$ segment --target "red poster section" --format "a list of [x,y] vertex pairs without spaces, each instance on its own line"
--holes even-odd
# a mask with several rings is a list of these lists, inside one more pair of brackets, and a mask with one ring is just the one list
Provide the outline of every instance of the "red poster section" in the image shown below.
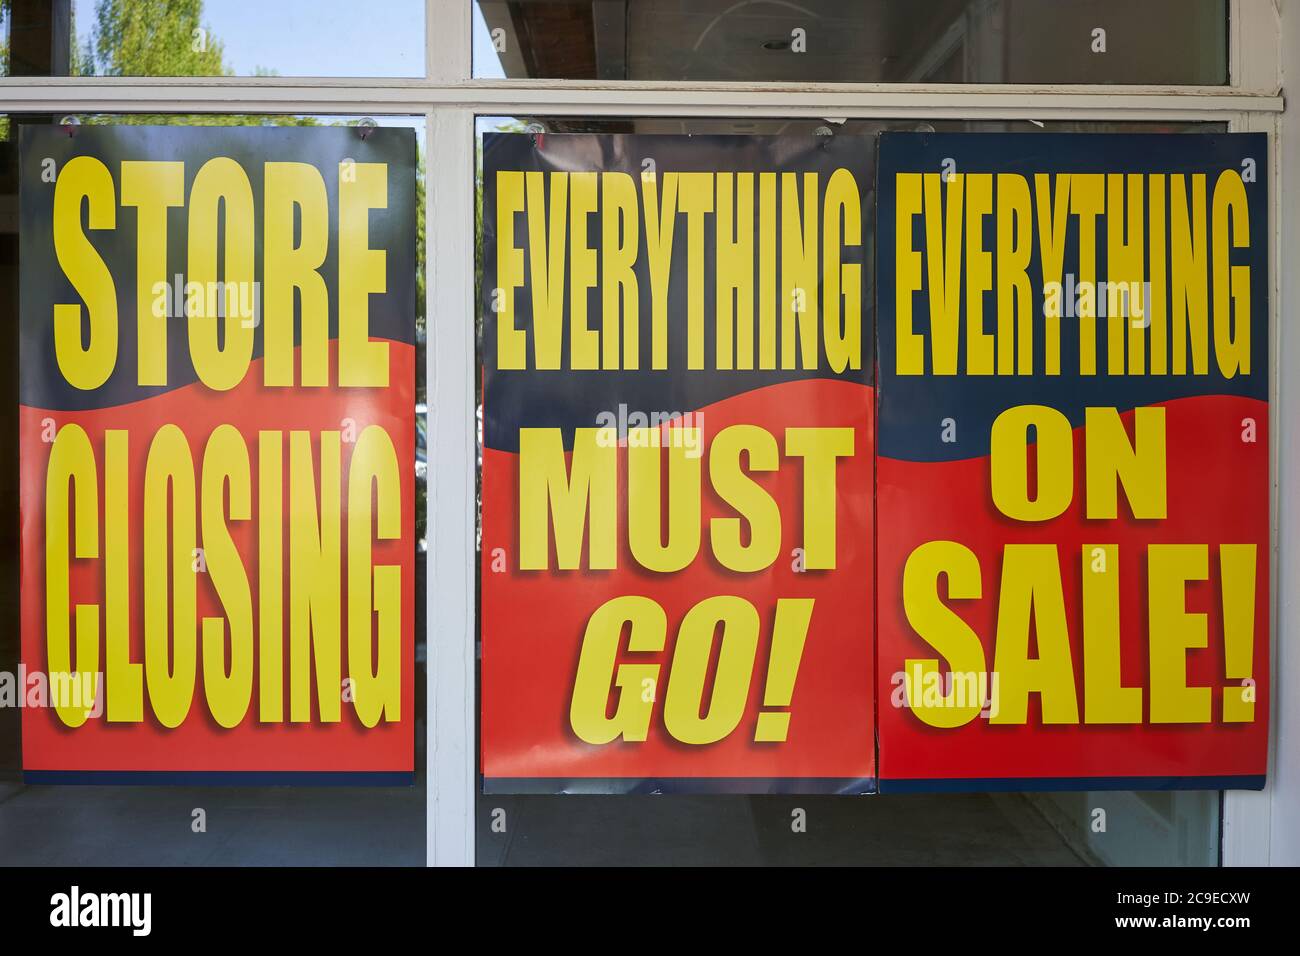
[[1261,788],[1267,767],[1269,699],[1269,395],[1267,139],[1262,135],[892,134],[882,135],[878,173],[878,457],[877,682],[881,791]]
[[[705,432],[701,551],[682,572],[664,576],[641,569],[627,548],[628,507],[657,508],[655,501],[629,505],[626,494],[626,448],[620,449],[618,569],[611,571],[530,572],[517,570],[512,560],[519,510],[518,455],[487,449],[484,465],[483,516],[483,772],[489,787],[497,790],[700,789],[855,791],[870,787],[874,772],[872,664],[868,622],[872,619],[872,462],[871,392],[859,384],[815,380],[757,389],[702,409]],[[717,436],[733,426],[754,427],[756,422],[780,446],[791,428],[843,428],[852,434],[853,453],[837,463],[834,497],[836,562],[834,570],[806,569],[796,551],[803,536],[807,493],[801,459],[782,454],[777,471],[750,475],[780,511],[781,557],[763,572],[742,575],[722,567],[710,552],[709,529],[737,515],[708,484],[708,464]],[[662,650],[636,651],[622,639],[609,677],[611,716],[622,693],[644,702],[643,739],[588,743],[575,736],[571,709],[583,640],[596,609],[627,594],[642,596],[664,610],[666,629]],[[708,744],[683,743],[665,725],[664,708],[670,696],[681,695],[702,716],[721,704],[720,680],[742,687],[744,707],[725,723],[725,737]],[[681,646],[682,620],[713,596],[728,596],[743,602],[735,633],[708,628],[707,673],[703,692],[693,697],[690,659],[699,653]],[[745,643],[746,619],[751,612],[758,623],[752,656]]]

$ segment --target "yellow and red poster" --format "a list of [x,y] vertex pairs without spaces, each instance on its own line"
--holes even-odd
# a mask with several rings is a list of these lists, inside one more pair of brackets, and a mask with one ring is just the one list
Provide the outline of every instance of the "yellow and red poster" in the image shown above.
[[1268,142],[1263,135],[883,134],[878,169],[877,680],[881,790],[1260,788],[1267,766],[1269,694]]
[[872,343],[867,308],[870,141],[852,138],[498,134],[483,137],[483,388],[481,766],[486,790],[498,792],[775,791],[866,792],[875,786],[872,644]]
[[483,182],[482,774],[488,792],[654,791],[841,792],[994,789],[1260,788],[1266,773],[1269,655],[1267,140],[1254,135],[885,135],[880,138],[589,136],[485,136]]
[[414,524],[415,142],[407,129],[81,127],[72,129],[22,127],[20,432],[22,547],[23,766],[29,780],[210,779],[237,773],[263,779],[409,779],[414,759]]

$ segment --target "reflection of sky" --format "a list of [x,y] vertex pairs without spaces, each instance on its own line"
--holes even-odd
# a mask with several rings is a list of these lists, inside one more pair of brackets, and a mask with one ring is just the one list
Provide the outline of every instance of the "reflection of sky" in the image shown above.
[[[505,76],[499,57],[493,45],[478,3],[473,4],[473,51],[472,74],[475,78],[492,79],[501,79]],[[475,119],[476,133],[480,135],[497,129],[504,124],[515,122],[512,117],[477,116]]]
[[[286,76],[424,76],[424,0],[380,0],[360,4],[353,0],[205,0],[201,24],[223,43],[226,64],[238,75],[251,75],[258,67]],[[95,0],[73,0],[78,47],[84,47],[95,21]]]
[[505,74],[492,41],[478,3],[473,4],[473,70],[472,75],[477,78],[492,79],[504,78]]
[[512,127],[520,121],[516,117],[496,116],[476,116],[475,121],[476,134],[480,136],[484,133],[504,130],[508,125]]

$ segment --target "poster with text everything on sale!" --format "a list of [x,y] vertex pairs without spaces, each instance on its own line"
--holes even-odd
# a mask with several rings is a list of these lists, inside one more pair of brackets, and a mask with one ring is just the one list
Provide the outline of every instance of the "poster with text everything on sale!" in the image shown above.
[[482,366],[483,370],[481,770],[488,792],[868,792],[876,776],[872,643],[874,409],[868,279],[872,141],[848,137],[794,137],[490,134],[483,138]]
[[1268,143],[1264,135],[886,134],[879,146],[877,297],[878,390],[876,675],[880,790],[1260,788],[1266,771],[1269,700],[1269,498]]
[[411,779],[414,766],[414,500],[416,148],[411,130],[328,128],[23,127],[21,142],[20,438],[22,567],[23,765],[29,782],[201,779],[241,773],[264,780]]

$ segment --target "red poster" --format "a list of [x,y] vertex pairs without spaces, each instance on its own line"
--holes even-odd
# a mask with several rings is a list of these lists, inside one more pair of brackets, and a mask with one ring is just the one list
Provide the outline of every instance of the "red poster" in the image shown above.
[[875,777],[871,635],[873,414],[871,340],[864,313],[869,143],[851,138],[489,135],[484,138],[482,621],[482,773],[489,792],[866,792]]
[[376,129],[363,139],[353,129],[131,128],[22,128],[21,411],[23,763],[29,782],[106,781],[124,774],[202,780],[234,772],[290,782],[308,774],[374,774],[409,780],[414,758],[414,139],[408,130]]
[[1269,670],[1269,540],[1267,142],[1263,135],[885,135],[880,146],[878,258],[880,437],[877,471],[877,679],[881,790],[1260,788],[1266,771]]

